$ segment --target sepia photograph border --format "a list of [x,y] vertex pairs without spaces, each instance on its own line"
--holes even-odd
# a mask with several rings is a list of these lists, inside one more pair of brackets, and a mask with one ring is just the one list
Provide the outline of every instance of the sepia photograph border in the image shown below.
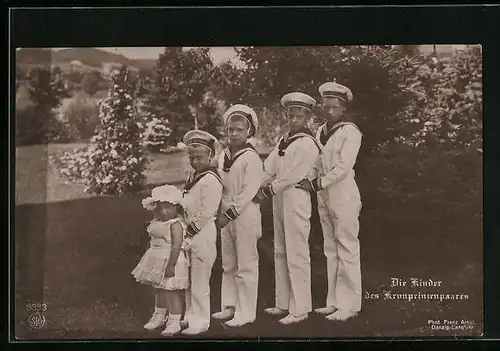
[[[500,10],[494,6],[437,6],[433,7],[389,6],[345,6],[304,8],[268,7],[142,8],[76,8],[72,9],[54,8],[9,8],[9,73],[8,120],[9,180],[9,236],[5,247],[11,249],[8,253],[9,301],[9,342],[14,343],[31,343],[36,341],[15,340],[13,307],[15,298],[14,272],[15,252],[14,223],[15,194],[12,188],[16,178],[15,171],[14,109],[12,88],[15,84],[15,48],[97,47],[218,46],[281,46],[304,45],[310,46],[406,44],[480,44],[483,51],[484,126],[483,135],[484,154],[483,175],[484,192],[483,196],[484,298],[484,335],[478,339],[484,340],[500,337],[499,315],[493,312],[500,310],[500,304],[495,297],[500,295],[498,275],[499,261],[498,257],[500,229],[496,206],[499,194],[499,122],[498,118],[500,107],[495,91],[500,91],[499,56],[500,51],[499,34]],[[416,341],[411,337],[349,338],[332,336],[328,341],[362,341],[383,342]],[[38,238],[33,247],[42,247],[44,238]],[[295,341],[326,341],[312,337]],[[452,337],[434,337],[435,340],[452,341]],[[37,224],[43,226],[46,220],[42,215]],[[473,340],[478,338],[457,337],[460,341]],[[204,342],[218,342],[212,339],[197,339]],[[133,342],[129,339],[115,339],[121,342]],[[45,340],[52,342],[68,342],[68,340]],[[33,280],[41,278],[33,271]],[[254,341],[271,341],[255,337]],[[91,342],[107,342],[111,340],[94,340]],[[154,343],[160,340],[140,340]],[[76,343],[88,341],[71,340]],[[421,342],[429,338],[419,338]],[[236,26],[242,30],[233,30]],[[174,340],[181,343],[185,340]]]

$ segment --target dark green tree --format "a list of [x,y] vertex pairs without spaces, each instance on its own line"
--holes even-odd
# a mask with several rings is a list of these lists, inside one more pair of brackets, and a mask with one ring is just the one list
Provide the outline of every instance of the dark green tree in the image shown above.
[[24,83],[26,79],[26,73],[24,69],[20,65],[16,64],[16,92],[23,83],[24,85]]
[[69,96],[64,79],[61,74],[56,71],[52,74],[50,69],[45,67],[34,67],[28,74],[26,78],[26,86],[30,101],[33,103],[23,111],[17,111],[16,126],[16,142],[23,145],[32,144],[45,143],[48,141],[63,141],[66,137],[63,124],[54,116],[53,109],[59,106],[62,98]]
[[248,94],[248,86],[245,81],[245,79],[251,79],[250,75],[243,69],[235,66],[232,62],[228,61],[221,63],[213,68],[212,77],[210,81],[210,86],[209,90],[213,94],[213,98],[219,101],[223,101],[228,106],[233,104],[240,103]]
[[409,57],[413,57],[417,55],[419,55],[420,52],[419,45],[398,45],[394,47],[394,50],[398,50],[401,54]]
[[96,92],[104,88],[105,89],[107,84],[106,83],[106,82],[99,71],[92,71],[84,76],[81,82],[83,90],[90,96],[94,95]]
[[146,101],[146,109],[148,118],[158,118],[171,131],[169,135],[165,137],[166,146],[172,146],[181,141],[185,132],[197,126],[196,113],[203,101],[203,97],[207,90],[212,73],[213,64],[210,57],[208,48],[185,50],[181,48],[165,48],[164,52],[160,55],[155,68],[153,83],[145,97]]
[[221,130],[223,126],[222,116],[223,112],[220,107],[220,100],[217,99],[213,93],[209,92],[205,96],[203,101],[199,105],[196,111],[198,123],[198,128],[206,131],[210,133],[216,137],[216,138],[220,139],[221,135]]
[[[407,102],[407,94],[399,87],[403,80],[397,72],[400,66],[399,58],[406,56],[398,51],[393,51],[386,47],[368,46],[332,46],[330,47],[245,47],[237,50],[239,59],[245,63],[246,67],[241,81],[245,89],[240,97],[254,106],[259,114],[265,114],[262,133],[271,132],[275,128],[287,124],[279,105],[280,96],[292,91],[300,91],[308,94],[320,101],[318,88],[323,82],[335,80],[339,83],[347,86],[353,91],[354,101],[349,107],[349,114],[361,128],[364,134],[363,151],[371,151],[373,147],[393,138],[397,133],[397,120],[394,116]],[[318,112],[315,119],[320,123],[325,119]]]
[[454,54],[450,59],[442,59],[439,65],[432,66],[429,64],[421,65],[408,74],[405,89],[413,97],[405,108],[398,113],[399,122],[400,140],[412,146],[425,145],[427,149],[446,148],[456,150],[471,147],[480,147],[482,142],[482,56],[476,47],[470,47],[465,50]]
[[72,71],[64,73],[64,76],[69,85],[69,89],[70,91],[81,90],[82,88],[82,81],[84,76],[82,72],[76,71]]

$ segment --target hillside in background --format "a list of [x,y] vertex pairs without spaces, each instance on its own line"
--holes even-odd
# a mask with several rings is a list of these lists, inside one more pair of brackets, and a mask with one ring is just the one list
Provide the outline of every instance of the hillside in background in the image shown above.
[[[34,48],[23,48],[16,51],[16,64],[22,66],[47,65],[58,66],[64,71],[74,66],[78,69],[83,71],[102,70],[108,64],[124,64],[132,68],[143,70],[150,70],[155,66],[156,59],[146,59],[136,60],[128,58],[120,54],[112,53],[94,48],[72,48],[55,51],[50,49]],[[78,65],[71,65],[77,61]]]
[[103,63],[112,63],[125,64],[140,69],[149,69],[153,67],[156,61],[155,59],[147,60],[138,60],[130,59],[120,54],[113,53],[93,48],[70,48],[52,52],[53,60],[55,62],[64,62],[79,61],[86,65],[94,67],[101,67]]
[[[56,50],[37,48],[26,48],[18,49],[16,53],[16,63],[22,67],[41,66],[39,65],[47,66],[48,65],[60,67],[63,72],[75,71],[86,72],[91,72],[97,70],[103,73],[107,73],[110,64],[115,65],[120,65],[125,64],[134,69],[151,71],[156,63],[156,59],[132,59],[120,54],[94,48],[84,47],[80,48],[71,48]],[[422,54],[427,55],[432,54],[435,46],[437,56],[451,56],[454,50],[464,45],[418,45]]]
[[41,65],[45,66],[51,64],[52,60],[52,53],[50,49],[34,48],[20,48],[16,50],[16,64],[21,66],[28,65]]

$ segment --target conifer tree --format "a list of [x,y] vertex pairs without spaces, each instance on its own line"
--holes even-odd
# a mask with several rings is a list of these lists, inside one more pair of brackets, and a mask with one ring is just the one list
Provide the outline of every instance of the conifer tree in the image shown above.
[[90,168],[86,175],[88,187],[88,192],[100,195],[118,195],[135,192],[141,190],[145,182],[144,170],[146,165],[146,161],[141,144],[142,130],[137,120],[137,115],[134,104],[132,80],[128,68],[124,66],[119,70],[114,72],[111,77],[112,81],[108,96],[100,105],[100,116],[101,124],[97,135],[93,136],[92,145],[89,151],[89,158]]

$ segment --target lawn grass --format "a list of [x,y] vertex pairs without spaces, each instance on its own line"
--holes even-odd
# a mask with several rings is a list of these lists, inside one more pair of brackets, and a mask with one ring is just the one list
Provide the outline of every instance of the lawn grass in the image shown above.
[[[364,292],[379,293],[385,290],[399,291],[389,287],[391,277],[434,279],[443,281],[443,288],[437,292],[469,294],[469,301],[446,301],[442,302],[363,300],[363,311],[358,317],[343,324],[327,322],[314,315],[308,321],[295,326],[279,327],[272,318],[262,315],[262,309],[274,303],[274,284],[272,230],[272,218],[269,203],[262,205],[264,233],[259,245],[261,272],[259,282],[258,321],[243,330],[224,330],[214,322],[206,338],[253,337],[308,337],[467,335],[480,335],[482,328],[482,226],[481,171],[472,169],[479,163],[443,153],[421,161],[420,167],[430,170],[418,177],[411,168],[403,166],[395,159],[388,168],[382,158],[370,160],[366,171],[357,175],[363,199],[360,239]],[[27,339],[50,338],[157,338],[159,333],[146,333],[141,328],[151,313],[153,297],[150,289],[135,282],[130,273],[147,246],[148,238],[144,230],[149,214],[141,208],[141,194],[118,197],[89,197],[46,203],[21,201],[16,208],[16,336]],[[326,276],[319,223],[316,211],[313,216],[310,241],[311,251],[314,307],[321,306],[326,292]],[[428,319],[462,319],[475,320],[477,328],[470,332],[432,332],[427,325]],[[46,323],[43,329],[35,331],[26,326],[26,302],[47,302]],[[183,158],[165,154],[150,165],[151,174],[156,175],[167,167],[178,176],[182,176]],[[219,255],[212,273],[212,310],[218,310],[220,302],[221,263]],[[159,176],[153,181],[164,182],[174,178],[170,176]],[[437,290],[423,287],[420,292]]]
[[[60,176],[54,164],[49,160],[49,156],[64,152],[71,152],[75,149],[83,149],[87,144],[75,144],[52,144],[20,147],[16,148],[16,176],[15,201],[17,205],[48,203],[94,197],[93,195],[85,193],[85,185],[81,183],[70,183]],[[147,182],[150,186],[167,183],[181,183],[187,176],[190,170],[188,161],[185,152],[166,154],[148,154],[149,162],[146,172]]]
[[[81,183],[70,183],[60,176],[54,164],[48,158],[63,152],[71,152],[76,149],[83,149],[89,144],[79,143],[71,143],[69,144],[56,144],[16,147],[16,204],[49,203],[84,198],[89,198],[93,195],[85,193],[85,185]],[[191,171],[186,152],[146,154],[149,160],[145,173],[148,186],[151,186],[168,183],[178,184],[183,182]],[[268,153],[270,148],[261,148],[258,152]]]
[[15,204],[30,203],[42,203],[46,202],[46,191],[48,178],[48,148],[45,144],[26,147],[17,147],[15,157]]

